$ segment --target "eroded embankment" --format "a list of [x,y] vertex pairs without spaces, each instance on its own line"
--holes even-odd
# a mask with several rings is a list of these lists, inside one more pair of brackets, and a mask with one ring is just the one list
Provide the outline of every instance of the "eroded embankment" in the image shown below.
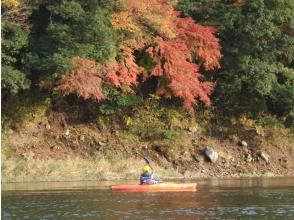
[[[221,177],[260,175],[271,176],[276,175],[289,176],[294,175],[293,163],[294,145],[292,138],[285,138],[273,143],[266,135],[266,130],[261,136],[255,131],[247,131],[247,136],[226,136],[222,134],[212,133],[208,134],[194,126],[179,131],[185,138],[183,148],[181,144],[170,139],[172,147],[168,148],[159,141],[142,141],[125,129],[118,127],[102,128],[94,124],[69,122],[62,114],[53,113],[48,116],[44,116],[41,120],[26,123],[23,128],[17,131],[11,129],[3,135],[2,146],[2,181],[40,181],[87,180],[137,179],[144,164],[143,156],[148,156],[156,168],[157,176],[164,179],[166,178]],[[178,143],[180,147],[175,148]]]

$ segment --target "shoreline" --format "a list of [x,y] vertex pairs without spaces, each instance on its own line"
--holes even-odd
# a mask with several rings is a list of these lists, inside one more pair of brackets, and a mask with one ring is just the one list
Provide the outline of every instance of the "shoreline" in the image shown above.
[[[1,183],[24,183],[47,182],[54,182],[97,181],[127,181],[138,180],[141,169],[144,165],[144,161],[139,158],[133,158],[129,160],[117,154],[118,160],[117,158],[112,160],[106,159],[103,155],[99,154],[94,158],[89,159],[77,158],[73,158],[62,160],[57,160],[51,159],[47,160],[33,159],[28,160],[16,158],[2,160],[2,178]],[[253,172],[239,172],[232,167],[228,169],[226,168],[219,168],[223,163],[214,164],[210,162],[205,162],[201,169],[205,168],[205,172],[202,170],[187,170],[183,173],[171,166],[165,168],[156,163],[153,164],[157,177],[164,180],[184,180],[214,178],[231,178],[286,177],[294,177],[293,173],[289,170],[286,169],[284,173],[280,173],[266,169],[261,169]],[[248,165],[242,168],[249,170]],[[264,164],[260,166],[264,168]],[[216,168],[218,172],[215,171]]]
[[[293,135],[289,129],[277,127],[265,127],[255,130],[245,127],[227,127],[226,129],[208,124],[206,130],[197,123],[194,128],[188,126],[166,130],[160,127],[156,138],[152,136],[146,139],[135,134],[139,127],[134,123],[132,130],[123,126],[108,125],[102,128],[92,123],[68,123],[66,129],[63,124],[62,114],[52,113],[27,123],[18,130],[10,130],[5,133],[2,140],[2,182],[40,181],[89,180],[121,180],[138,179],[144,165],[146,164],[142,157],[148,157],[156,171],[155,175],[162,179],[177,178],[189,179],[194,178],[227,177],[294,176],[294,148]],[[146,132],[155,135],[151,131],[140,128]]]

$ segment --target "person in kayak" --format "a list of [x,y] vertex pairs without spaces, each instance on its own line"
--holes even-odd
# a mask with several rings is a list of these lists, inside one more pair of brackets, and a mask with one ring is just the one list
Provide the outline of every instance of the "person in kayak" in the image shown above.
[[160,180],[154,179],[154,173],[155,173],[152,167],[148,165],[147,165],[145,166],[144,166],[142,174],[140,176],[140,183],[141,185],[145,185],[158,184]]

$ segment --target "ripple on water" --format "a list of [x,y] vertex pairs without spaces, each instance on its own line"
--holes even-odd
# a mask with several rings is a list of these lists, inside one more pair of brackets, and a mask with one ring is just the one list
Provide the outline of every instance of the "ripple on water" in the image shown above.
[[193,193],[114,193],[109,190],[88,190],[54,191],[34,191],[29,192],[25,191],[15,191],[2,193],[3,198],[2,203],[2,218],[7,219],[112,219],[200,219],[294,219],[294,192],[293,187],[289,186],[285,187],[275,185],[272,189],[268,184],[265,188],[259,186],[256,188],[251,186],[246,188],[242,184],[239,188],[234,186],[234,190],[223,188],[220,190],[215,190],[211,186]]

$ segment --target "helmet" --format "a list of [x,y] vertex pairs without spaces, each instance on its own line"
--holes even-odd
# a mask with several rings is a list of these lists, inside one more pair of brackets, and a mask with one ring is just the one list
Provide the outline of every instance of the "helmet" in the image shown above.
[[143,172],[146,173],[151,173],[151,169],[150,166],[147,165],[143,167]]

